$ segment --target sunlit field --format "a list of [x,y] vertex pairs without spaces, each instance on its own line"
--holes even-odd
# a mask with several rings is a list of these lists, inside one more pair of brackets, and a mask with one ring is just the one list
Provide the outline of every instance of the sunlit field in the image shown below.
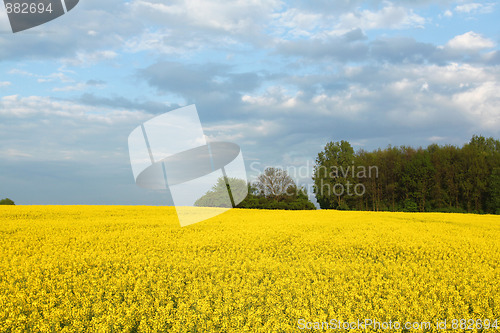
[[[453,320],[472,319],[475,327],[467,332],[481,331],[476,324],[491,325],[482,332],[500,332],[493,325],[500,316],[500,216],[487,215],[384,213],[324,211],[279,211],[233,210],[204,222],[181,228],[178,224],[174,209],[162,207],[70,207],[10,206],[0,208],[0,332],[281,332],[316,331],[313,325],[370,320],[382,322],[437,322],[446,320],[450,331]],[[434,328],[384,330],[388,332],[406,331],[411,332],[440,331]],[[383,331],[373,326],[365,331]]]

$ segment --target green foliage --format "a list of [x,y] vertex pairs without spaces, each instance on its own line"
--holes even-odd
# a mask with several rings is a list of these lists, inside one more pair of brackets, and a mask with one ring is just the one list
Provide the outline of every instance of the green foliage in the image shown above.
[[[316,209],[315,205],[311,202],[304,188],[298,188],[290,177],[283,170],[273,168],[272,172],[268,172],[263,174],[269,176],[278,176],[289,185],[279,190],[262,190],[267,187],[263,183],[266,179],[259,177],[262,182],[253,184],[248,184],[243,180],[235,178],[228,178],[229,188],[236,201],[242,201],[235,206],[238,208],[261,209],[296,210],[312,210]],[[203,207],[223,207],[232,208],[228,201],[228,189],[225,179],[221,176],[210,191],[196,201],[194,206]],[[265,169],[269,171],[271,168]],[[243,196],[248,193],[246,197]],[[240,198],[240,200],[235,199]]]
[[0,205],[15,205],[14,201],[8,198],[7,198],[0,200]]
[[[395,147],[369,152],[361,150],[355,153],[349,143],[345,141],[328,143],[317,158],[313,176],[315,195],[322,209],[348,209],[382,211],[429,211],[452,212],[500,213],[500,141],[482,136],[473,136],[469,143],[460,148],[453,146],[440,146],[434,143],[426,148]],[[350,195],[346,193],[332,193],[325,190],[338,184],[344,186],[348,184],[360,184],[367,191],[362,195]],[[376,166],[379,174],[364,177],[348,172],[340,175],[334,171],[338,168],[345,170],[351,166],[367,169]]]
[[224,177],[219,177],[215,185],[203,196],[196,201],[194,205],[198,207],[217,207],[232,208],[231,202],[229,201],[228,188],[230,189],[232,194],[233,198],[240,198],[245,196],[247,185],[245,181],[241,179],[235,178],[228,178],[229,188]]
[[263,195],[258,191],[250,192],[246,199],[236,206],[239,208],[256,209],[266,209],[289,210],[315,210],[316,208],[314,204],[310,200],[304,188],[298,188],[294,185],[288,189],[287,193],[276,197],[269,196],[267,197]]
[[417,203],[410,199],[406,199],[403,204],[403,211],[408,212],[418,212],[418,207]]
[[314,192],[321,209],[339,209],[348,210],[349,206],[346,197],[332,194],[338,189],[345,188],[352,179],[349,173],[349,168],[353,167],[354,155],[354,151],[351,145],[347,141],[331,142],[326,145],[323,151],[319,153],[317,158],[313,176],[314,186]]
[[491,213],[500,214],[500,168],[495,168],[492,172],[489,181],[488,193],[489,199],[488,197],[487,207],[488,207],[487,211]]

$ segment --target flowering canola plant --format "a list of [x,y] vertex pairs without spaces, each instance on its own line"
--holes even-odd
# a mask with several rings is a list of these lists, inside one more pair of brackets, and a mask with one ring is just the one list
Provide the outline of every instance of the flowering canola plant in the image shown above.
[[[489,215],[348,212],[332,211],[267,211],[234,209],[209,220],[183,228],[179,227],[174,208],[165,207],[79,206],[0,206],[0,332],[289,332],[312,331],[299,325],[299,320],[308,322],[355,321],[369,318],[383,322],[411,322],[462,319],[500,319],[500,217]],[[482,332],[499,332],[495,327]],[[466,332],[481,332],[477,327]]]

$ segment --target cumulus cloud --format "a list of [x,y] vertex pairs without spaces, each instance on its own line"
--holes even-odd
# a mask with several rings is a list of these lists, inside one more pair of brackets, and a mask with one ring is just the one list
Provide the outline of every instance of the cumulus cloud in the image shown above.
[[425,18],[417,14],[410,8],[402,6],[397,6],[389,2],[383,2],[380,9],[367,9],[353,8],[352,10],[333,14],[327,11],[316,10],[304,11],[295,7],[289,8],[274,15],[275,20],[272,24],[273,30],[273,34],[283,40],[289,40],[302,39],[306,37],[317,39],[324,39],[334,37],[338,37],[352,31],[366,31],[384,29],[403,29],[419,27],[423,27],[427,22]]
[[471,89],[454,94],[452,98],[457,107],[461,109],[476,123],[480,129],[498,131],[500,127],[500,111],[499,107],[500,103],[500,98],[498,94],[500,87],[499,81],[485,81]]
[[[311,96],[303,94],[299,91],[295,93],[288,93],[282,88],[276,87],[261,94],[245,95],[242,102],[257,109],[267,110],[258,114],[263,117],[279,114],[293,115],[296,120],[289,120],[286,127],[298,129],[304,126],[305,118],[316,119],[314,127],[316,135],[326,137],[331,130],[332,123],[339,122],[346,126],[337,133],[353,130],[349,135],[357,140],[365,136],[375,136],[395,128],[426,132],[431,130],[449,135],[459,127],[471,135],[476,131],[499,132],[498,120],[500,115],[499,100],[496,94],[500,73],[497,69],[493,71],[470,65],[451,64],[447,66],[427,65],[423,64],[407,66],[394,65],[374,71],[363,69],[356,71],[346,71],[351,83],[342,89],[330,90],[326,89]],[[342,78],[332,74],[322,79],[325,82],[338,80]],[[359,128],[364,128],[363,135],[359,134]],[[294,104],[286,104],[289,100],[294,100]],[[368,75],[371,83],[366,85]]]
[[492,48],[495,47],[495,43],[491,40],[482,36],[483,35],[470,31],[464,34],[459,35],[450,40],[446,45],[448,47],[455,50],[469,50],[473,51]]

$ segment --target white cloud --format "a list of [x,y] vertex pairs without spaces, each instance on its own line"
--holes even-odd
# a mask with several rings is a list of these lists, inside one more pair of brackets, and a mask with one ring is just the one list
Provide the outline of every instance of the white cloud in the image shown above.
[[494,9],[495,4],[493,3],[488,3],[484,4],[478,3],[469,3],[465,4],[456,6],[455,11],[459,13],[474,14],[478,13],[481,14],[491,13]]
[[378,11],[372,11],[368,10],[356,11],[344,14],[340,18],[340,22],[337,26],[337,29],[346,30],[346,31],[357,28],[360,28],[364,30],[381,29],[401,29],[413,27],[422,27],[426,24],[426,19],[416,14],[410,9],[396,6],[390,3],[387,6]]
[[11,82],[5,81],[0,81],[0,88],[2,87],[6,87],[11,85]]
[[[277,86],[263,93],[242,96],[243,103],[260,117],[271,120],[292,115],[286,125],[289,132],[303,131],[309,126],[302,119],[316,119],[316,123],[309,125],[316,130],[314,134],[307,132],[314,137],[326,133],[331,125],[337,123],[343,123],[346,128],[364,132],[357,138],[391,132],[391,128],[406,128],[416,133],[433,132],[433,135],[447,137],[462,130],[467,136],[476,133],[500,133],[500,100],[498,96],[500,77],[500,69],[487,68],[477,65],[452,63],[446,66],[430,65],[425,64],[389,65],[374,72],[370,70],[346,70],[344,75],[349,74],[349,82],[346,87],[315,91],[311,94],[300,91],[295,94]],[[344,81],[342,76],[325,74],[325,76],[316,76],[315,82],[324,82],[327,87],[331,82]],[[293,103],[287,108],[285,103],[293,99]],[[294,82],[301,82],[294,76]],[[304,77],[304,84],[309,81]],[[423,140],[429,136],[422,135]]]
[[32,155],[28,153],[24,152],[20,150],[14,149],[8,149],[2,152],[0,150],[0,154],[10,158],[28,158],[32,157]]
[[495,46],[495,44],[491,39],[486,38],[479,34],[472,31],[470,31],[464,34],[459,35],[450,40],[446,45],[449,48],[457,50],[469,50],[474,51],[491,48]]
[[194,24],[224,30],[233,33],[248,33],[248,29],[254,29],[259,28],[255,23],[260,22],[273,12],[275,7],[280,5],[280,2],[275,0],[257,0],[251,1],[239,0],[230,2],[223,0],[216,1],[194,0],[188,0],[186,8],[190,19]]
[[500,98],[498,94],[500,90],[500,84],[496,81],[490,81],[482,83],[476,87],[456,94],[453,97],[456,107],[462,109],[465,114],[468,114],[472,121],[476,123],[479,128],[499,131],[500,125]]
[[58,81],[65,83],[69,83],[74,81],[64,73],[61,71],[49,74],[50,75],[41,75],[33,73],[27,71],[14,68],[7,73],[14,75],[19,75],[23,76],[36,78],[38,83],[44,83]]
[[412,67],[401,74],[416,77],[425,78],[426,82],[429,86],[438,87],[448,90],[454,90],[468,86],[480,84],[483,82],[500,79],[500,74],[498,70],[493,71],[483,67],[466,64],[450,63],[449,65],[443,66],[433,65]]
[[217,0],[211,1],[199,0],[171,1],[169,5],[157,1],[135,0],[130,3],[131,12],[141,15],[146,15],[154,21],[159,22],[172,21],[178,24],[182,24],[185,30],[195,27],[201,27],[217,31],[223,31],[233,34],[240,34],[245,35],[252,34],[257,30],[261,30],[262,26],[260,23],[266,20],[274,12],[275,8],[281,6],[281,2],[277,0],[259,0],[247,1],[241,0],[231,1]]
[[288,36],[292,38],[313,36],[315,29],[325,24],[324,22],[325,18],[321,13],[314,13],[304,12],[296,8],[290,8],[283,12],[274,15],[275,21],[274,35]]
[[[194,37],[190,39],[179,40],[175,31],[171,29],[163,29],[161,30],[147,30],[143,32],[139,36],[133,37],[126,41],[124,45],[124,50],[133,53],[144,51],[150,51],[156,53],[184,55],[189,51],[197,51],[203,48],[206,41],[199,37]],[[235,44],[230,38],[219,38],[217,45]]]
[[137,1],[133,1],[131,5],[133,7],[131,8],[144,7],[150,9],[154,11],[159,12],[165,14],[178,15],[185,14],[185,9],[180,5],[166,5],[162,3],[156,3],[148,1],[139,0]]
[[418,27],[423,27],[427,23],[427,19],[417,14],[410,8],[394,4],[388,1],[383,1],[381,9],[373,10],[356,8],[352,9],[343,4],[345,8],[334,15],[331,11],[318,9],[314,9],[312,5],[309,11],[295,7],[287,8],[287,10],[274,15],[273,31],[278,35],[291,38],[304,37],[311,37],[320,38],[330,36],[339,36],[354,30],[359,29],[365,31],[377,29],[402,29]]
[[117,158],[122,161],[127,161],[125,149],[128,135],[133,128],[151,118],[151,114],[141,111],[132,112],[121,108],[89,106],[70,101],[53,99],[48,97],[34,96],[25,97],[17,95],[0,97],[0,142],[9,142],[9,151],[0,152],[0,159],[4,158],[17,160],[24,159],[43,161],[79,161],[87,163],[102,163],[103,159],[116,164]]
[[474,11],[482,7],[482,5],[478,3],[467,3],[469,4],[460,5],[456,6],[455,11],[463,13],[469,13],[472,11]]
[[443,15],[446,17],[452,17],[453,15],[453,14],[450,10],[446,10]]
[[52,89],[52,91],[56,92],[81,91],[87,88],[89,86],[85,83],[81,82],[76,84],[62,87],[57,87]]
[[365,31],[380,29],[402,29],[418,27],[422,27],[428,22],[425,18],[417,14],[410,8],[395,5],[386,1],[383,8],[378,10],[356,9],[339,13],[333,15],[332,13],[320,11],[306,11],[296,8],[289,8],[285,11],[273,15],[274,19],[273,24],[273,34],[286,39],[291,39],[305,37],[323,38],[328,37],[337,37],[356,30]]
[[276,135],[285,128],[276,120],[269,120],[255,119],[250,121],[242,123],[231,121],[219,124],[204,126],[204,131],[208,137],[208,141],[224,141],[233,142],[254,144],[263,138],[263,136]]
[[289,110],[294,108],[298,106],[299,100],[303,93],[300,91],[293,94],[289,93],[287,90],[280,86],[274,86],[267,89],[267,90],[264,94],[251,96],[252,95],[245,95],[241,98],[244,103],[250,104],[261,107],[271,106],[280,108],[283,110]]
[[32,73],[24,70],[20,70],[20,69],[15,68],[8,71],[8,74],[20,75],[27,76],[34,76],[36,75]]
[[118,55],[118,53],[114,51],[110,50],[100,50],[102,51],[86,52],[82,51],[77,53],[74,57],[62,59],[62,63],[73,66],[79,66],[88,67],[102,61],[107,61],[115,59]]
[[128,122],[135,123],[150,117],[143,112],[137,112],[107,108],[92,107],[68,101],[55,100],[48,97],[34,96],[24,97],[17,95],[10,96],[5,96],[0,99],[0,116],[17,118],[32,121],[40,117],[48,119],[66,119],[98,124],[107,124],[109,125],[119,123]]

